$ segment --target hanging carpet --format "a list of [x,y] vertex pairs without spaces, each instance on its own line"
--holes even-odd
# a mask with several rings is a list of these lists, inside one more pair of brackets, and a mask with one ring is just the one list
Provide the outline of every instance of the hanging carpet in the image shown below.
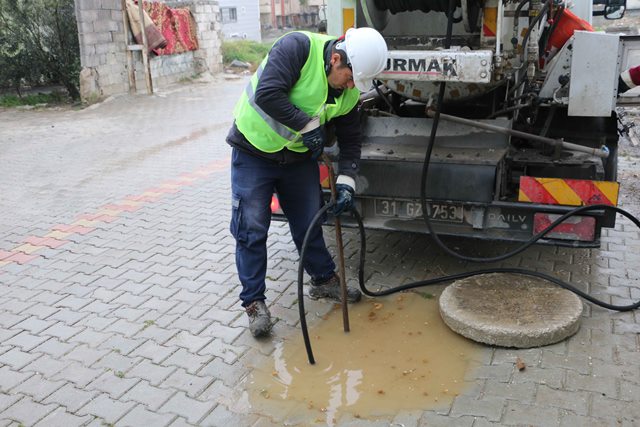
[[197,26],[193,16],[188,8],[170,8],[166,4],[158,2],[149,2],[143,1],[143,8],[160,31],[162,35],[167,41],[166,46],[158,46],[152,50],[158,55],[165,55],[176,54],[196,50],[199,48],[197,37]]

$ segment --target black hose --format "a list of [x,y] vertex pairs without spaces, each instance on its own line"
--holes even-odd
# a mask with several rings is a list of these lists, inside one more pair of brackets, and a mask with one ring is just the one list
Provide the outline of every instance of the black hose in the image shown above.
[[[520,54],[520,60],[521,64],[520,68],[516,73],[519,77],[519,81],[524,81],[525,79],[528,63],[528,59],[525,59],[525,52],[526,46],[532,30],[550,9],[552,0],[548,0],[544,5],[540,12],[532,21],[529,25],[525,34],[523,38],[522,47],[522,51]],[[516,88],[520,86],[520,84],[518,84],[509,92],[509,96],[515,93]]]
[[380,86],[380,82],[379,81],[375,81],[374,83],[374,87],[377,93],[383,100],[387,105],[389,108],[391,113],[396,114],[397,114],[392,104],[382,92],[379,87]]
[[[505,273],[516,274],[540,278],[556,284],[561,287],[572,292],[595,305],[611,310],[623,312],[634,310],[640,307],[640,301],[627,305],[616,305],[599,300],[570,284],[548,274],[519,268],[493,268],[460,273],[441,277],[414,282],[376,292],[369,290],[365,284],[364,270],[366,251],[366,243],[365,232],[361,216],[356,209],[352,207],[351,211],[358,225],[360,240],[360,251],[358,271],[358,280],[360,288],[365,295],[373,297],[384,296],[419,287],[439,284],[478,275],[494,273]],[[333,200],[321,208],[313,218],[302,244],[298,272],[298,303],[302,333],[308,358],[310,364],[315,364],[315,360],[310,342],[304,306],[303,277],[303,263],[310,233],[327,210],[334,206]],[[535,236],[535,241],[540,239],[568,217],[577,213],[592,210],[613,210],[630,219],[634,224],[640,228],[640,220],[621,208],[605,205],[594,205],[590,206],[583,206],[568,213],[559,218],[541,232]]]
[[[528,28],[523,38],[522,49],[520,56],[521,62],[525,63],[524,60],[524,54],[526,46],[532,30],[539,22],[550,9],[550,1],[544,3],[544,5],[539,14],[533,19]],[[522,67],[525,68],[527,67]]]
[[298,270],[298,303],[301,327],[302,329],[305,346],[310,364],[315,364],[315,363],[309,337],[304,306],[303,277],[304,271],[303,267],[304,263],[303,262],[306,252],[310,231],[315,228],[319,220],[325,213],[325,212],[336,204],[332,201],[324,205],[316,214],[313,218],[303,240],[300,252],[300,260]]

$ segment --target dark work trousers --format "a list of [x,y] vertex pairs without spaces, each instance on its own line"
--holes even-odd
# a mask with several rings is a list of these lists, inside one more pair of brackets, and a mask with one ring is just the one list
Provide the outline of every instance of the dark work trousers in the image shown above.
[[[273,193],[277,192],[280,204],[288,220],[293,239],[299,253],[306,232],[313,218],[320,208],[322,204],[318,163],[310,159],[291,164],[281,165],[274,162],[256,157],[234,148],[232,155],[231,182],[232,188],[232,213],[230,230],[236,241],[236,264],[242,288],[240,299],[245,307],[254,301],[265,299],[265,280],[267,265],[267,238],[271,217],[271,200]],[[320,283],[329,279],[334,273],[335,265],[327,249],[323,238],[321,225],[317,225],[311,233],[305,256],[304,268],[316,283]]]

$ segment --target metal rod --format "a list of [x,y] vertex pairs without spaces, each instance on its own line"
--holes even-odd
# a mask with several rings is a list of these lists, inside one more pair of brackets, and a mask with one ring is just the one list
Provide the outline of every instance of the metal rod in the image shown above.
[[[339,276],[341,288],[342,311],[343,317],[343,327],[345,333],[350,331],[347,297],[347,289],[345,275],[345,269],[343,243],[341,229],[341,222],[339,216],[336,216],[334,220],[334,224],[336,236],[336,244],[338,252],[338,256]],[[333,200],[336,200],[337,194],[336,195],[335,177],[331,161],[327,155],[323,152],[322,159],[328,168],[330,187]]]
[[[554,139],[515,130],[480,122],[440,113],[440,118],[449,121],[496,132],[509,135],[517,136],[526,139],[543,143],[556,147],[560,147],[569,150],[587,153],[602,158],[607,158],[609,154],[608,150],[597,148],[592,148],[572,143],[566,142],[561,139]],[[426,113],[430,117],[434,117],[434,112],[430,111]]]

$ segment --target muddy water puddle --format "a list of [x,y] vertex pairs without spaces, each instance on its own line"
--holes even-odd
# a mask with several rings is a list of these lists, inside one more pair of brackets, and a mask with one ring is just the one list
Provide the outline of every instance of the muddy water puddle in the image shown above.
[[275,350],[267,363],[254,369],[244,384],[246,391],[244,397],[252,412],[271,414],[272,419],[281,421],[318,423],[336,426],[341,416],[368,419],[409,410],[424,410],[449,405],[455,396],[465,390],[464,375],[478,363],[481,346],[454,333],[441,321],[436,298],[426,293],[409,292],[365,301],[350,307],[350,333],[343,333],[342,313],[339,307],[311,326],[309,331],[316,365],[309,364],[302,336],[290,336],[276,344]]

